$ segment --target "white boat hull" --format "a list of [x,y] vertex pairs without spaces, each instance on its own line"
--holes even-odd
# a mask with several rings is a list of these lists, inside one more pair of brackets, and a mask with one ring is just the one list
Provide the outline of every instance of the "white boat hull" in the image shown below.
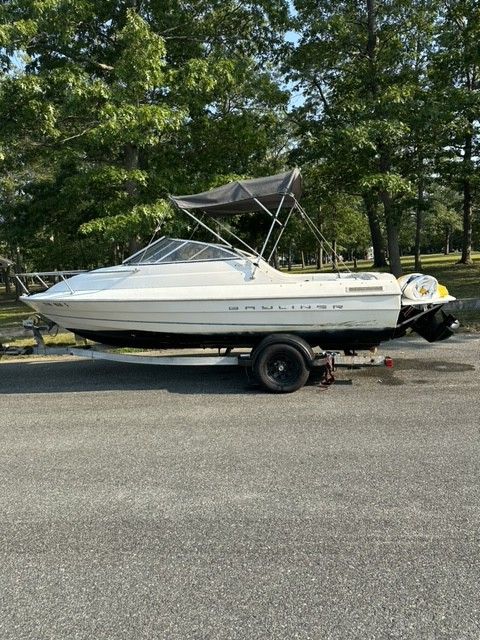
[[321,334],[332,337],[355,333],[369,335],[368,342],[375,341],[374,335],[393,331],[399,314],[399,300],[389,296],[366,296],[361,299],[357,297],[303,298],[240,299],[198,300],[155,300],[101,301],[76,300],[74,295],[67,299],[51,301],[31,298],[28,302],[37,311],[57,324],[78,334],[102,341],[109,338],[109,343],[128,344],[145,342],[146,336],[152,346],[175,343],[175,337],[189,345],[216,342],[227,343],[229,338],[235,338],[233,342],[246,344],[271,333],[288,332],[311,337],[313,342],[319,342]]
[[239,299],[221,300],[150,301],[86,302],[80,301],[44,302],[31,300],[31,304],[37,311],[63,327],[88,330],[123,330],[127,327],[131,330],[160,332],[169,331],[198,334],[241,332],[272,332],[285,330],[314,331],[345,328],[382,329],[395,326],[399,308],[389,297],[377,296],[360,299],[336,298],[297,298],[262,300]]
[[394,337],[402,307],[401,291],[395,278],[389,274],[317,274],[309,276],[287,276],[262,263],[253,276],[251,261],[239,259],[220,262],[210,262],[197,266],[186,263],[171,265],[145,265],[138,268],[118,267],[81,274],[42,293],[22,298],[26,303],[51,321],[77,334],[105,344],[159,348],[189,346],[255,346],[264,336],[275,333],[290,333],[302,336],[313,346],[338,349],[367,348]]

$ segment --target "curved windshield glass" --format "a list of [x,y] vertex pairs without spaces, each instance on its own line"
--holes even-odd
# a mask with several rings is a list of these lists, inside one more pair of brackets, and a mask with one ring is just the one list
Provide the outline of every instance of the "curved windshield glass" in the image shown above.
[[154,264],[170,262],[202,261],[211,260],[225,260],[239,258],[238,254],[223,246],[193,241],[167,238],[163,238],[143,249],[125,260],[122,264]]

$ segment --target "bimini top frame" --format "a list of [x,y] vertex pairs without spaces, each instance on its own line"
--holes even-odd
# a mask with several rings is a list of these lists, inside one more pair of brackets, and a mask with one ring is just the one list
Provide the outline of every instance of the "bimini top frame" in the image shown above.
[[[200,212],[217,219],[215,224],[233,237],[255,255],[257,259],[254,263],[254,275],[259,259],[263,257],[272,233],[276,225],[283,227],[279,219],[282,209],[288,207],[291,211],[295,206],[302,190],[301,174],[297,168],[287,172],[266,177],[247,180],[239,180],[199,194],[171,197],[172,202],[181,210],[203,227],[228,246],[232,246],[220,234],[207,225],[194,214]],[[227,228],[219,223],[217,218],[261,211],[265,212],[272,218],[272,222],[262,247],[259,252],[252,248]]]
[[171,196],[171,199],[179,209],[191,211],[197,210],[207,213],[213,217],[221,217],[264,211],[271,213],[282,207],[291,207],[300,198],[302,191],[302,181],[299,169],[295,169],[271,176],[246,180],[239,180],[208,191],[192,195],[180,196]]
[[[298,201],[302,192],[302,178],[299,168],[267,177],[232,182],[206,192],[183,196],[170,196],[170,200],[181,210],[198,224],[207,230],[228,247],[234,249],[233,245],[198,217],[198,213],[206,214],[215,220],[215,227],[219,227],[246,247],[257,258],[252,261],[254,265],[253,278],[260,259],[264,258],[267,247],[275,228],[279,226],[280,230],[268,257],[268,262],[273,255],[294,210],[297,210],[318,240],[330,246]],[[225,226],[218,222],[218,218],[262,211],[270,215],[272,222],[259,252],[248,245]],[[289,210],[283,224],[279,218],[284,209]]]

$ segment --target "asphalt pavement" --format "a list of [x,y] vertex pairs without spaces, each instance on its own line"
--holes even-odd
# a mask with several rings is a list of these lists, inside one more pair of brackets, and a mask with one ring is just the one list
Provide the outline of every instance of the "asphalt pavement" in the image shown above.
[[464,335],[436,345],[405,339],[381,349],[394,358],[395,368],[339,372],[340,383],[326,390],[314,383],[291,395],[270,395],[250,386],[242,370],[167,368],[65,359],[0,361],[0,640],[158,640],[428,639],[477,640],[480,636],[480,487],[480,339]]

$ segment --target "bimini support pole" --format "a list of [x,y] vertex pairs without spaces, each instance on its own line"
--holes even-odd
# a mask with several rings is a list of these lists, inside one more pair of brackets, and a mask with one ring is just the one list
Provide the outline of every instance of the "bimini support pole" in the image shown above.
[[[280,222],[279,217],[281,211],[287,195],[292,195],[289,191],[293,181],[294,175],[292,175],[274,215],[256,198],[252,196],[248,189],[242,184],[242,188],[254,199],[254,201],[272,217],[272,222],[260,252],[258,255],[258,259],[262,258],[276,223],[280,225],[283,231],[285,225]],[[255,263],[251,278],[255,277],[256,270],[259,266],[259,262]]]
[[279,219],[279,215],[281,210],[287,194],[285,193],[282,198],[275,214],[273,218],[272,223],[266,237],[261,250],[259,254],[259,258],[262,258],[269,240],[270,238],[276,223],[278,223],[283,229],[284,225],[283,226]]
[[[213,229],[198,218],[192,213],[186,209],[178,207],[180,210],[192,219],[199,225],[205,229],[209,232],[215,237],[222,242],[223,245],[231,249],[235,250],[235,247],[227,239],[223,237]],[[257,251],[251,247],[249,245],[239,238],[231,231],[222,224],[217,222],[220,227],[236,239],[245,246],[248,250],[257,255]],[[256,262],[251,258],[247,255],[243,256],[255,267]]]
[[[313,234],[318,240],[326,244],[327,246],[337,258],[337,265],[339,262],[339,257],[337,253],[334,249],[332,245],[328,242],[324,236],[310,217],[302,206],[297,202],[297,207],[303,220],[306,222]],[[345,264],[344,266],[345,270],[351,274],[351,271]],[[340,273],[338,267],[337,270],[338,276]]]
[[271,262],[270,261],[275,252],[280,241],[287,226],[291,216],[296,207],[297,201],[296,203],[296,199],[294,204],[291,208],[283,224],[283,227],[280,232],[268,257],[267,262]]
[[[187,210],[180,207],[181,210],[201,226],[208,231],[223,243],[227,247],[231,249],[235,250],[235,248],[231,243],[194,215]],[[236,236],[235,234],[219,223],[219,226],[229,233],[251,251],[255,254],[258,253],[246,243]],[[247,255],[244,255],[245,259],[252,263],[254,269],[257,263],[251,258]]]
[[233,248],[231,244],[227,240],[217,233],[207,225],[200,220],[193,214],[186,209],[181,208],[181,212],[182,211],[196,222],[201,226],[211,233],[217,238],[226,246],[230,248]]
[[232,231],[229,229],[224,225],[217,220],[215,222],[220,228],[224,230],[235,239],[239,242],[250,251],[254,254],[256,255],[257,251],[240,238]]

